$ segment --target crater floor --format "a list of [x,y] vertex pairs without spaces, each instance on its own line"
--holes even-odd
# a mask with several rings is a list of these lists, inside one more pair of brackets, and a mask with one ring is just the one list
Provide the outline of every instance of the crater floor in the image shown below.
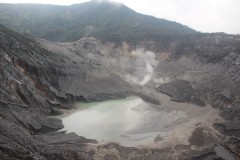
[[137,97],[129,97],[125,99],[113,100],[90,103],[80,103],[76,104],[75,109],[69,111],[65,111],[64,115],[58,116],[63,122],[64,128],[61,130],[65,130],[68,132],[74,132],[79,135],[88,138],[97,140],[101,143],[115,142],[127,147],[138,147],[143,146],[163,148],[182,144],[188,145],[193,130],[200,125],[207,128],[212,132],[216,131],[211,126],[214,121],[219,121],[218,110],[210,107],[200,107],[193,104],[170,101],[169,97],[163,94],[159,93],[159,97],[162,103],[161,105],[155,105],[148,103]]

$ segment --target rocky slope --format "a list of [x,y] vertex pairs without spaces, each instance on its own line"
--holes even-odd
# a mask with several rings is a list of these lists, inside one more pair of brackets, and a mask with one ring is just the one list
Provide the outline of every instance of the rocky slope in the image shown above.
[[[104,43],[93,38],[83,38],[77,42],[60,44],[40,39],[34,40],[0,26],[0,33],[0,111],[0,154],[2,159],[113,159],[159,159],[160,156],[164,159],[212,159],[217,158],[215,149],[215,145],[222,145],[232,152],[239,160],[239,118],[240,114],[239,101],[239,42],[239,37],[228,35],[206,35],[199,37],[187,37],[183,40],[176,38],[168,42],[158,41],[143,41],[134,46],[124,42],[120,45],[110,42]],[[112,143],[105,145],[97,145],[96,141],[80,137],[72,133],[55,132],[63,127],[60,120],[52,119],[46,116],[61,114],[60,109],[70,109],[75,102],[85,101],[86,102],[125,97],[129,95],[137,95],[149,102],[159,104],[158,92],[164,92],[174,96],[173,100],[195,103],[194,99],[209,104],[222,110],[221,116],[226,121],[213,124],[213,132],[199,123],[194,130],[188,144],[180,144],[170,148],[160,149],[125,147]],[[191,98],[185,91],[194,93]]]
[[[50,83],[55,84],[54,77],[56,77],[57,72],[56,70],[61,68],[60,63],[61,57],[55,55],[39,47],[36,42],[16,33],[6,29],[2,25],[0,29],[1,45],[1,64],[1,80],[0,89],[1,95],[0,104],[1,114],[0,112],[1,122],[1,146],[1,159],[71,159],[71,156],[88,158],[89,156],[81,152],[76,153],[73,151],[69,151],[66,146],[73,147],[77,145],[82,146],[87,142],[91,142],[92,141],[72,134],[67,134],[52,132],[58,130],[63,127],[60,120],[46,118],[47,115],[60,113],[59,108],[63,105],[57,101],[55,93],[50,91],[55,89]],[[66,100],[66,96],[59,96],[59,99]],[[52,76],[46,77],[50,72]],[[52,86],[51,88],[46,86]]]
[[1,149],[0,153],[2,159],[92,159],[92,152],[88,153],[84,148],[87,143],[96,143],[96,141],[77,136],[74,134],[67,134],[54,132],[64,127],[60,120],[45,117],[51,115],[56,115],[61,113],[60,108],[71,108],[74,103],[78,101],[100,101],[106,99],[125,97],[129,95],[138,95],[144,99],[152,102],[159,103],[155,98],[143,91],[142,87],[131,85],[113,73],[107,73],[95,75],[98,70],[87,63],[74,63],[65,55],[57,54],[50,52],[43,48],[34,40],[7,29],[1,26],[0,30],[1,44],[0,68],[1,78],[0,90],[1,94],[0,100],[1,110],[0,116],[1,120]]

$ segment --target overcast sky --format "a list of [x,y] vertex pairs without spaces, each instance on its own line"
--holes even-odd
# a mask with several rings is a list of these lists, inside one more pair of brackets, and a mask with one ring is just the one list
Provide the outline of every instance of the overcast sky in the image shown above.
[[[138,12],[145,14],[154,16],[160,18],[162,18],[179,22],[201,32],[224,32],[232,34],[240,34],[240,0],[115,0],[122,3],[133,9]],[[82,3],[88,0],[0,0],[1,3],[42,3],[49,4],[68,5],[78,3]]]

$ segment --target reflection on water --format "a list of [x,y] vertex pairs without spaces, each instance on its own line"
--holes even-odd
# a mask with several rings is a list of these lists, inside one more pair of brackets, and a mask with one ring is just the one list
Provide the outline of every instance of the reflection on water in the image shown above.
[[126,146],[135,146],[135,145],[151,143],[158,134],[172,130],[176,126],[183,123],[188,121],[189,117],[186,113],[172,109],[167,108],[163,105],[152,105],[145,102],[141,99],[137,97],[129,97],[129,98],[118,100],[113,100],[101,102],[87,103],[81,103],[77,104],[77,108],[74,112],[65,114],[58,118],[62,119],[64,126],[64,130],[68,132],[74,132],[78,134],[87,138],[96,139],[101,142],[102,141],[111,141],[118,142]]

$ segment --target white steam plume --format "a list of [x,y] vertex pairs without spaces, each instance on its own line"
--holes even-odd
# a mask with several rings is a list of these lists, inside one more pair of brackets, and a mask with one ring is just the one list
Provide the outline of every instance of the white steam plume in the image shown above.
[[155,58],[155,54],[152,52],[148,51],[144,51],[144,49],[137,49],[131,53],[130,63],[130,73],[126,73],[125,77],[127,81],[140,85],[144,85],[150,81],[154,74],[154,68],[156,68],[158,64],[157,60]]
[[105,69],[118,74],[125,80],[131,83],[137,84],[142,86],[146,84],[151,80],[154,75],[154,71],[157,66],[158,66],[158,62],[155,58],[155,54],[154,53],[150,51],[146,51],[143,49],[138,49],[133,51],[129,54],[124,56],[123,55],[119,56],[105,56],[97,54],[88,53],[88,60],[89,60],[96,63],[97,61],[100,65],[98,66],[100,67],[105,70]]

